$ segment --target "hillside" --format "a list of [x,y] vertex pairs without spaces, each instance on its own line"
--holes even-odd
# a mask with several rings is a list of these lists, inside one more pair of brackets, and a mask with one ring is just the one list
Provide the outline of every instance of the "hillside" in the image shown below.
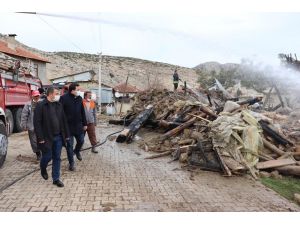
[[[141,89],[149,88],[149,86],[159,86],[165,88],[172,89],[172,75],[176,67],[182,80],[186,80],[190,85],[195,86],[198,76],[195,70],[191,68],[182,67],[175,65],[134,58],[103,55],[102,58],[102,82],[111,86],[113,86],[126,81],[126,78],[129,74],[129,83],[136,86]],[[40,55],[49,60],[51,63],[47,65],[47,75],[48,79],[51,79],[75,73],[92,69],[98,74],[98,62],[99,60],[98,55],[70,52],[46,52],[27,46],[16,40],[0,34],[0,39],[3,39],[17,46],[24,48]]]

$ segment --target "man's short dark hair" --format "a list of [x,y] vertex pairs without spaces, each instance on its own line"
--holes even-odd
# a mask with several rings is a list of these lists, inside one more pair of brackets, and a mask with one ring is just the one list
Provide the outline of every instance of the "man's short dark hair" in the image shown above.
[[46,91],[42,88],[38,88],[38,90],[40,94],[44,94],[45,92]]
[[81,86],[77,83],[72,83],[69,85],[69,89],[68,90],[70,93],[74,90],[76,90],[76,87]]
[[52,87],[47,88],[46,95],[49,96],[49,95],[54,93],[55,92],[53,91],[58,89],[53,86],[50,86]]
[[90,93],[91,95],[91,91],[85,91],[84,94],[84,99],[87,95],[88,94]]

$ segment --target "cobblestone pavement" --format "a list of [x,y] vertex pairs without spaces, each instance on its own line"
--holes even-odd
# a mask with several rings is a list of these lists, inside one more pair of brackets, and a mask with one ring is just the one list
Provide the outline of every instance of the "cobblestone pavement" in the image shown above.
[[[66,187],[60,189],[52,184],[51,179],[46,181],[41,178],[39,171],[32,173],[0,193],[0,211],[300,211],[298,206],[283,198],[258,182],[245,177],[224,177],[217,173],[201,171],[191,173],[185,169],[181,169],[180,164],[176,162],[168,163],[169,157],[147,160],[143,159],[150,154],[139,149],[136,144],[118,144],[113,141],[109,141],[98,149],[99,154],[93,154],[89,150],[82,153],[84,161],[76,162],[76,172],[67,171],[68,161],[62,161],[62,174],[61,178]],[[0,171],[1,188],[37,167],[34,156],[31,152],[26,133],[10,136],[9,154],[4,166]],[[102,140],[108,134],[121,128],[116,126],[112,127],[100,128]],[[48,173],[51,174],[51,168],[48,168]],[[63,148],[63,158],[65,158],[65,152]],[[15,158],[20,154],[24,157]]]

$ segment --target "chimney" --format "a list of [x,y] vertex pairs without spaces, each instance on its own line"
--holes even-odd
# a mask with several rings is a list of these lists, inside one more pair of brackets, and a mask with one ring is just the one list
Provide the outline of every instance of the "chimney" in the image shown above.
[[11,39],[16,39],[14,38],[18,35],[14,34],[8,34],[8,37]]
[[18,35],[14,34],[8,34],[6,39],[7,43],[7,46],[10,48],[15,50],[16,46],[16,45],[15,41],[16,43],[15,37]]

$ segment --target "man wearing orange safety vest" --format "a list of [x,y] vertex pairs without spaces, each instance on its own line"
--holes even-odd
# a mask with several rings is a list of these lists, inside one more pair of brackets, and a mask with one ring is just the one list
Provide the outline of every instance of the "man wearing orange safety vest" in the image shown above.
[[96,148],[97,140],[95,131],[96,121],[96,105],[94,101],[92,100],[91,99],[91,93],[90,91],[86,91],[84,94],[83,104],[84,106],[87,123],[87,131],[90,142],[92,146],[92,152],[94,153],[98,153],[98,151],[94,148]]

